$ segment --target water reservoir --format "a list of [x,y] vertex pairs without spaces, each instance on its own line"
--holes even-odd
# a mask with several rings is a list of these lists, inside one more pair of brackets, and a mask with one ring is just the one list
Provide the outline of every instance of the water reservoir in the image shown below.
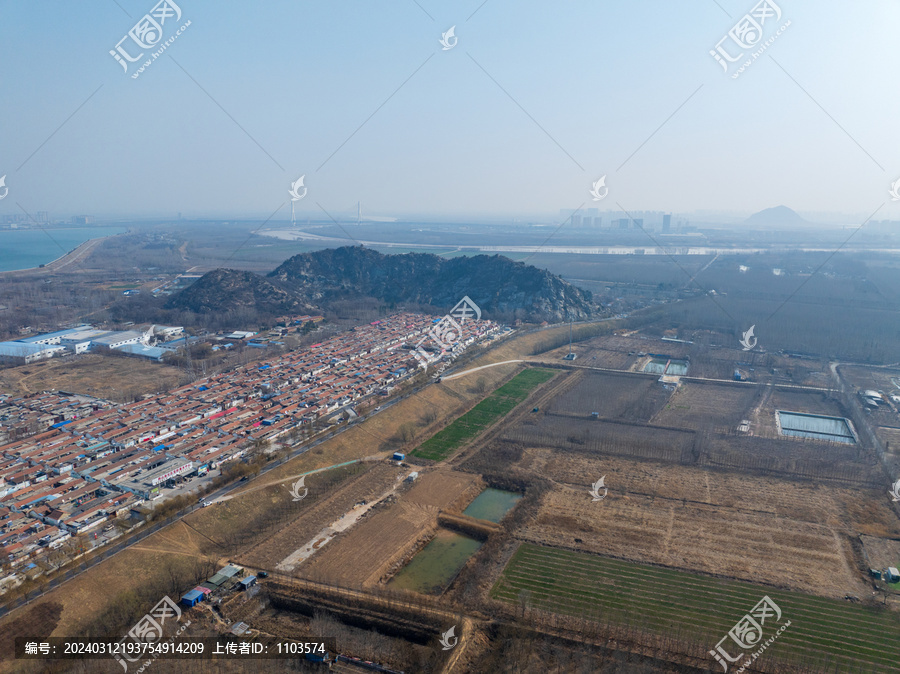
[[782,435],[837,442],[848,444],[856,444],[856,438],[847,419],[840,417],[834,417],[778,410],[776,413],[779,429]]
[[438,594],[446,587],[468,560],[481,546],[483,542],[440,528],[435,537],[398,573],[392,578],[389,584],[395,587],[428,594]]
[[687,360],[672,359],[662,356],[658,356],[651,359],[644,367],[642,371],[646,373],[660,374],[680,376],[687,374],[689,364]]
[[478,495],[463,512],[462,514],[478,519],[494,522],[499,522],[505,514],[515,506],[522,497],[521,494],[492,488],[488,488]]

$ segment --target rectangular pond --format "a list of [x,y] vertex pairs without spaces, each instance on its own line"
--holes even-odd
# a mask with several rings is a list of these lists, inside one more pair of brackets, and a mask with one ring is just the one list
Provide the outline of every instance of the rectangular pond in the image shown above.
[[689,364],[687,360],[671,359],[661,355],[653,358],[643,367],[643,372],[647,373],[672,375],[679,376],[686,375]]
[[446,587],[468,560],[481,546],[483,542],[440,528],[434,538],[399,572],[391,580],[389,585],[398,588],[411,590],[426,594],[438,594]]
[[837,442],[848,444],[856,444],[856,439],[848,420],[844,418],[785,411],[776,411],[779,429],[782,435]]
[[476,497],[463,512],[463,514],[477,519],[498,523],[506,513],[514,507],[523,496],[520,494],[488,487]]

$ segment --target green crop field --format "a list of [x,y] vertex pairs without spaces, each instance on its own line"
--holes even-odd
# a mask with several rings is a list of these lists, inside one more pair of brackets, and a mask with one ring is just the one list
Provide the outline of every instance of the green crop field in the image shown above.
[[[858,672],[900,672],[900,616],[896,612],[741,582],[715,578],[525,543],[519,547],[490,593],[494,598],[516,604],[526,597],[530,606],[562,614],[583,616],[599,621],[633,625],[661,635],[678,629],[691,631],[696,641],[712,650],[723,636],[767,594],[782,610],[782,622],[764,625],[766,639],[788,620],[792,623],[767,650],[766,655],[788,662],[826,668],[821,671]],[[722,645],[730,654],[737,655],[737,646],[729,639]],[[719,666],[710,655],[710,666],[717,671]]]
[[509,413],[528,396],[531,391],[554,376],[555,372],[551,370],[529,368],[520,372],[513,378],[452,423],[425,442],[412,452],[413,456],[439,461],[449,456],[464,443],[477,435],[498,419]]

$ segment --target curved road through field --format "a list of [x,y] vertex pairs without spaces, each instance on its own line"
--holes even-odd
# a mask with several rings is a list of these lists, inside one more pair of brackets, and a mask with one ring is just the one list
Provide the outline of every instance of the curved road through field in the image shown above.
[[511,363],[520,363],[525,361],[521,359],[517,359],[515,360],[511,360],[500,362],[478,367],[447,376],[442,377],[442,380],[446,381],[461,377],[470,373],[489,368]]

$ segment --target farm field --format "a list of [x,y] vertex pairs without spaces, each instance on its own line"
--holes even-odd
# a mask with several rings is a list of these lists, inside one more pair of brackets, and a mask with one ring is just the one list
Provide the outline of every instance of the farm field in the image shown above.
[[527,397],[534,388],[552,378],[557,373],[544,369],[526,369],[519,373],[511,380],[496,390],[470,410],[417,448],[411,455],[440,462],[449,456],[467,441],[473,438],[493,423],[507,414]]
[[720,432],[733,431],[743,419],[749,418],[755,403],[761,393],[760,387],[738,383],[734,384],[710,383],[689,381],[682,383],[669,399],[666,405],[652,420],[655,425],[688,428],[714,428]]
[[[586,485],[575,488],[557,488],[544,495],[538,517],[517,533],[517,537],[536,542],[577,548],[628,559],[760,582],[838,597],[851,593],[866,593],[867,589],[852,566],[852,551],[848,538],[839,528],[736,507],[721,506],[660,497],[656,495],[618,495],[612,492],[602,501],[593,503]],[[607,474],[606,487],[616,486]]]
[[[764,671],[779,671],[770,659],[816,667],[827,663],[841,672],[896,672],[900,654],[900,642],[895,638],[900,626],[900,615],[894,612],[734,581],[725,580],[525,543],[519,547],[490,593],[491,597],[513,605],[525,601],[533,607],[614,624],[624,624],[663,635],[677,632],[713,649],[723,636],[766,595],[782,609],[782,621],[764,625],[765,638],[774,635],[774,629],[790,620],[790,625],[756,665],[768,665]],[[710,667],[718,671],[718,666],[710,655]]]
[[890,566],[897,567],[900,563],[900,540],[894,540],[886,538],[878,538],[864,535],[859,537],[863,546],[866,562],[872,568],[880,570]]
[[879,489],[862,490],[854,486],[841,487],[829,484],[756,475],[751,478],[738,472],[683,466],[611,456],[574,455],[570,452],[542,448],[525,450],[518,461],[510,467],[543,476],[561,486],[581,487],[605,474],[611,497],[651,496],[681,502],[706,504],[757,514],[765,514],[856,531],[869,535],[885,537],[900,537],[900,525],[891,507],[887,492]]
[[[592,457],[559,450],[528,449],[511,468],[542,476],[554,483],[553,489],[544,495],[535,519],[513,533],[520,537],[617,556],[789,587],[834,597],[868,592],[860,579],[850,540],[860,533],[882,537],[900,537],[900,525],[882,492],[760,476],[749,478],[737,472],[705,469],[615,457]],[[592,502],[588,493],[589,485],[603,475],[609,495],[601,502]]]
[[413,551],[429,540],[437,527],[438,510],[448,509],[458,501],[469,500],[484,487],[478,476],[444,469],[424,471],[410,489],[396,494],[393,502],[378,507],[347,532],[330,543],[295,570],[295,574],[308,579],[349,587],[362,587],[376,583],[385,575],[397,570]]
[[[777,354],[758,351],[743,351],[732,335],[699,331],[680,337],[697,340],[694,344],[662,341],[659,337],[646,335],[605,335],[574,343],[571,350],[577,355],[575,367],[593,367],[637,371],[649,358],[638,354],[664,354],[677,359],[686,358],[690,360],[689,377],[732,381],[734,369],[739,368],[750,380],[763,383],[776,382],[827,388],[832,386],[833,380],[826,360],[801,360]],[[545,362],[559,362],[570,348],[567,344],[534,357]]]
[[[370,500],[379,496],[393,485],[406,471],[391,464],[380,463],[371,467],[367,472],[324,487],[325,475],[312,475],[307,477],[305,484],[310,491],[309,497],[317,499],[308,507],[301,507],[299,503],[292,503],[296,512],[293,518],[251,547],[241,552],[235,561],[255,568],[271,570],[290,554],[307,543],[313,536],[363,500]],[[263,493],[257,493],[256,498],[262,499],[271,498],[270,492],[290,489],[291,483],[287,482],[266,488]],[[352,471],[347,470],[347,475],[352,475]]]
[[548,413],[537,415],[516,426],[506,428],[502,437],[506,441],[528,447],[546,447],[563,449],[583,454],[635,457],[661,461],[680,462],[683,456],[689,455],[694,442],[693,431],[652,427],[637,423],[609,421],[587,418],[576,418]]
[[593,412],[597,412],[600,418],[647,422],[666,404],[670,394],[658,384],[657,377],[609,373],[585,372],[580,381],[552,401],[547,407],[547,413],[566,414],[589,418]]
[[781,389],[776,387],[767,403],[767,410],[774,414],[775,410],[780,410],[828,416],[846,416],[840,404],[834,399],[829,397],[826,392],[805,391],[793,389]]

